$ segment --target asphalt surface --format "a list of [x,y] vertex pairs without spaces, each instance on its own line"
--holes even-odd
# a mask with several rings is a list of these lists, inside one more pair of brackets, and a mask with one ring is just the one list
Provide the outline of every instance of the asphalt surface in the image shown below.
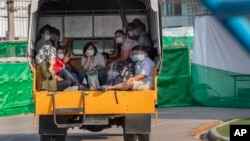
[[[233,119],[238,118],[250,117],[250,109],[242,109],[220,108],[213,108],[191,107],[184,107],[180,108],[174,108],[158,109],[159,119],[159,124],[157,127],[154,116],[152,116],[152,126],[151,141],[194,141],[198,140],[192,136],[192,131],[205,124],[220,120],[229,120]],[[23,115],[7,117],[0,117],[0,141],[39,141],[39,137],[37,127],[34,127],[34,117],[33,114]],[[122,132],[122,128],[118,128],[114,125],[113,128],[105,130],[95,133],[77,129],[69,130],[68,133],[67,141],[123,141]]]

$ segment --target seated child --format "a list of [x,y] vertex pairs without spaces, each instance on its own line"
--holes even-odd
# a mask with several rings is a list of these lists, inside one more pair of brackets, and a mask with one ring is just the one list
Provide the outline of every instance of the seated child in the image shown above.
[[[136,49],[137,50],[137,54],[133,54],[133,57],[134,61],[137,61],[135,67],[135,75],[134,77],[130,77],[127,81],[117,84],[113,86],[102,86],[102,88],[100,89],[107,90],[130,90],[128,89],[137,90],[148,90],[153,89],[154,71],[154,63],[148,56],[147,49],[143,46],[137,46],[134,50]],[[135,58],[137,59],[134,59]]]
[[58,47],[57,50],[57,55],[56,60],[54,65],[55,75],[56,75],[60,76],[56,78],[60,79],[60,77],[66,80],[70,81],[70,86],[76,86],[80,87],[80,82],[75,78],[74,77],[66,68],[66,64],[69,60],[69,55],[64,56],[64,49],[62,47]]

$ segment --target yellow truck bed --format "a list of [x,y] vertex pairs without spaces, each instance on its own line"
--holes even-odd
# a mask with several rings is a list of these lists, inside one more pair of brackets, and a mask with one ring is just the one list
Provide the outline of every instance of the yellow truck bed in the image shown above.
[[[155,107],[154,109],[156,93],[155,91],[108,91],[104,92],[100,91],[91,91],[85,92],[85,99],[83,104],[82,96],[82,92],[78,91],[72,92],[56,92],[55,99],[55,108],[82,108],[84,103],[85,114],[128,114],[151,113],[155,113]],[[48,115],[53,114],[52,96],[45,91],[41,92],[36,92],[35,97],[35,104],[36,106],[35,113],[39,115]]]
[[[84,108],[85,114],[130,114],[151,113],[155,113],[155,102],[157,98],[156,75],[155,73],[155,90],[135,91],[78,91],[67,91],[63,92],[61,91],[55,92],[55,108]],[[40,115],[53,115],[53,102],[52,95],[47,91],[37,91],[36,88],[36,83],[35,85],[36,79],[35,70],[31,70],[33,71],[34,81],[33,86],[35,105],[36,106],[35,110],[35,114]],[[84,93],[84,99],[82,98]],[[82,114],[81,112],[77,114]]]

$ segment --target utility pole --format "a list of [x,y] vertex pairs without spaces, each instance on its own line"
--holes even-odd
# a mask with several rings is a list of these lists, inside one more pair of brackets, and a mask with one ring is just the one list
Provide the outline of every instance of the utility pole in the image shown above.
[[14,8],[14,0],[7,0],[6,5],[7,3],[8,21],[8,30],[6,34],[7,40],[14,40],[15,38],[15,28],[14,17],[14,13],[15,9]]

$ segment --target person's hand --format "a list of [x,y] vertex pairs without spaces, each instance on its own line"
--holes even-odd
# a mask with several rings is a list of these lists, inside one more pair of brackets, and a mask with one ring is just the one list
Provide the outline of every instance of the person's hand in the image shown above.
[[87,51],[86,50],[85,54],[87,57],[91,57]]
[[60,81],[64,80],[64,79],[57,75],[55,75],[55,79],[58,81]]
[[132,78],[130,78],[125,82],[127,86],[129,86],[133,84],[131,83],[135,80]]
[[66,54],[65,58],[64,56],[64,61],[65,63],[69,62],[70,58],[69,52],[68,54]]
[[55,63],[55,59],[49,59],[49,64],[53,66]]

